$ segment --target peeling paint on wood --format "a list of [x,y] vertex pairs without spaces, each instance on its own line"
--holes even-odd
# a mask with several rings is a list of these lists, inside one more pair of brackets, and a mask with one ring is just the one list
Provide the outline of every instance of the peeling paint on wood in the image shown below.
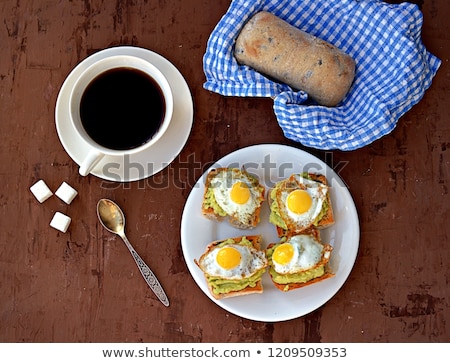
[[[259,143],[280,143],[304,148],[285,139],[274,117],[271,100],[220,96],[203,90],[202,56],[210,33],[229,6],[230,1],[120,1],[65,1],[49,0],[25,1],[5,0],[0,3],[1,22],[0,27],[0,135],[0,174],[2,185],[0,194],[0,342],[450,342],[450,293],[449,192],[450,172],[449,91],[450,25],[446,18],[450,12],[450,3],[445,0],[416,0],[424,14],[423,39],[428,49],[442,59],[442,66],[422,101],[404,115],[393,132],[365,148],[351,152],[326,152],[307,150],[333,166],[346,183],[357,205],[361,227],[360,249],[354,269],[342,289],[324,306],[304,317],[280,323],[261,323],[240,318],[220,308],[201,292],[188,272],[180,247],[180,220],[186,199],[195,182],[214,161],[237,148]],[[120,184],[78,175],[78,167],[65,152],[56,134],[54,112],[57,95],[63,81],[72,68],[87,56],[105,48],[118,45],[135,45],[153,50],[169,59],[185,76],[194,98],[195,116],[192,132],[186,146],[170,167],[144,181]],[[159,277],[171,300],[170,309],[163,307],[144,283],[132,259],[122,242],[99,226],[95,210],[97,200],[103,197],[118,200],[127,214],[127,237]],[[65,180],[80,194],[69,206],[54,197],[39,205],[27,188],[39,179],[44,179],[53,191]],[[65,234],[48,227],[56,210],[69,215],[73,221]]]

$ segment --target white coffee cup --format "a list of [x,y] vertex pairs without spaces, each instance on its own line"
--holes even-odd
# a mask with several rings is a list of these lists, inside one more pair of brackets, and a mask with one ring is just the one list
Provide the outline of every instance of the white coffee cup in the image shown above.
[[[70,95],[70,118],[79,137],[89,146],[89,150],[83,161],[80,164],[79,173],[83,176],[87,176],[105,155],[118,156],[123,156],[138,153],[144,151],[153,145],[164,135],[170,124],[173,112],[173,95],[169,84],[166,78],[161,71],[148,61],[137,57],[125,55],[116,55],[99,60],[87,68],[80,76],[75,83]],[[93,80],[98,80],[100,75],[119,70],[134,71],[141,75],[142,73],[155,83],[159,89],[159,93],[162,97],[162,101],[163,115],[160,121],[159,127],[154,126],[157,130],[148,135],[148,138],[139,145],[126,148],[116,148],[100,143],[90,135],[83,124],[82,116],[80,113],[80,106],[83,96]],[[124,119],[123,129],[130,130],[129,123],[130,119]],[[118,128],[116,137],[119,138],[121,132]],[[99,131],[100,135],[103,131],[100,127]],[[107,133],[106,126],[104,132]]]

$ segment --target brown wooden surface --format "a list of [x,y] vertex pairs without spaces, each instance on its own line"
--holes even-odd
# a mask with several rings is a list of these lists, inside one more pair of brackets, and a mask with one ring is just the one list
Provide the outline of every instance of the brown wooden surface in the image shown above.
[[[0,342],[387,342],[450,342],[450,318],[449,164],[450,160],[449,93],[450,6],[447,0],[413,1],[421,6],[424,15],[423,40],[428,49],[442,60],[441,67],[421,102],[401,118],[393,133],[368,146],[352,152],[325,152],[307,149],[285,138],[274,117],[271,100],[219,96],[203,89],[202,59],[209,34],[230,5],[228,0],[108,1],[5,0],[0,2],[0,128],[1,132],[0,153]],[[281,323],[260,323],[240,318],[220,308],[201,292],[188,272],[180,246],[181,213],[192,186],[209,164],[237,148],[260,143],[281,143],[309,151],[336,169],[347,184],[357,206],[361,225],[360,249],[352,274],[337,295],[322,307],[303,317]],[[54,111],[59,88],[70,70],[87,56],[99,50],[117,45],[134,45],[150,49],[169,59],[185,76],[193,95],[195,112],[193,128],[186,146],[171,166],[145,181],[111,185],[94,176],[78,176],[78,167],[63,149],[55,130]],[[127,236],[161,280],[171,300],[170,308],[165,308],[143,282],[131,257],[120,239],[102,229],[97,221],[95,206],[100,197],[115,199],[127,214]],[[53,191],[65,180],[79,191],[79,195],[69,207],[55,196],[40,205],[29,191],[29,186],[43,178]],[[67,233],[61,233],[49,227],[49,221],[56,210],[71,215],[72,222]],[[166,182],[170,186],[163,190],[152,186]]]

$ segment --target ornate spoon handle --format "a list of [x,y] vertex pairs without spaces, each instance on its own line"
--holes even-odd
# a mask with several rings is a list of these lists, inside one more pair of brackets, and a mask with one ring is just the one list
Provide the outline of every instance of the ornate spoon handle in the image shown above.
[[125,235],[121,235],[121,236],[133,257],[141,273],[148,285],[158,298],[165,306],[169,306],[169,301],[167,296],[158,280],[155,275],[148,266],[142,259],[132,246]]

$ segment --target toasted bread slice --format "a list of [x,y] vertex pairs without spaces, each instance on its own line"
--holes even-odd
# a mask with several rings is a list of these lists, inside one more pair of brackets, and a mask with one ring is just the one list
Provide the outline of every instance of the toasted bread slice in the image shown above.
[[[244,238],[251,242],[252,247],[258,251],[261,251],[261,245],[262,239],[261,235],[252,235],[250,236],[243,236],[230,238],[222,240],[215,241],[211,243],[207,246],[205,251],[199,259],[194,261],[199,268],[203,271],[207,284],[209,290],[212,296],[216,299],[221,299],[240,296],[257,293],[263,293],[263,286],[261,280],[262,276],[256,281],[254,286],[248,285],[244,287],[239,287],[239,289],[220,293],[214,292],[213,286],[210,284],[208,279],[209,275],[202,269],[201,264],[202,259],[220,245],[225,242],[232,242],[228,245],[239,244]],[[260,270],[265,270],[268,265],[268,261],[266,259],[264,264]]]
[[[324,206],[322,212],[324,212],[319,221],[314,224],[299,227],[293,224],[289,224],[288,228],[284,228],[276,224],[275,225],[278,237],[284,237],[304,231],[306,231],[311,228],[315,228],[320,229],[327,228],[335,223],[333,208],[331,201],[329,190],[326,194]],[[308,173],[306,178],[322,184],[328,187],[328,183],[326,177],[320,174]],[[268,202],[271,209],[271,213],[273,213],[273,209],[272,211],[274,201],[271,195],[272,189],[268,193]],[[284,181],[276,185],[284,184],[283,183],[287,184],[292,183],[288,180],[294,178],[292,176]]]
[[[323,273],[308,280],[300,281],[291,281],[284,283],[275,281],[274,275],[294,276],[288,273],[284,274],[278,274],[275,270],[271,256],[268,256],[269,262],[269,275],[275,287],[281,291],[286,292],[307,286],[324,280],[334,276],[334,275],[329,269],[328,263],[333,249],[331,245],[322,243],[320,239],[320,233],[315,229],[311,229],[309,230],[297,235],[305,235],[310,236],[319,243],[323,245],[323,248],[321,260],[312,267],[306,270],[300,271],[305,273],[314,271],[323,266]],[[292,237],[297,236],[293,235],[285,239],[285,241],[281,243],[272,243],[267,246],[266,253],[276,245],[288,242]]]
[[[227,220],[233,226],[240,229],[253,229],[260,221],[260,216],[261,206],[265,198],[265,188],[256,177],[252,176],[243,169],[233,168],[217,168],[210,171],[206,176],[205,187],[202,204],[202,214],[206,217],[212,220],[219,221]],[[239,180],[246,179],[246,184],[253,192],[251,193],[254,198],[255,208],[250,214],[239,210],[226,212],[221,204],[216,199],[213,191],[216,186],[212,185],[216,177],[220,178],[222,175],[226,183],[230,184],[234,180]],[[231,188],[232,185],[227,186]]]

